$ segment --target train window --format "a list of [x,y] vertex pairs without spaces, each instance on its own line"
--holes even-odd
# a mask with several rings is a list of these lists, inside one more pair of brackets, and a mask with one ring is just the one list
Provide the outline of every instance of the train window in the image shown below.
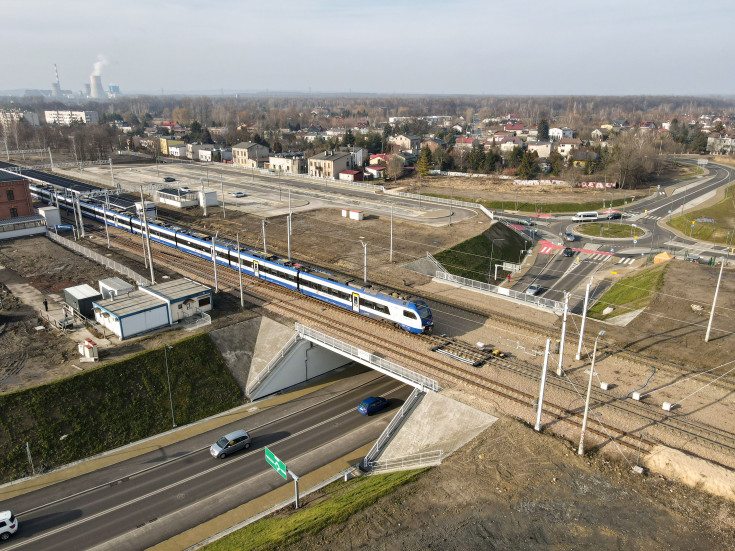
[[416,315],[414,312],[407,310],[405,310],[403,311],[404,317],[411,319],[416,319]]

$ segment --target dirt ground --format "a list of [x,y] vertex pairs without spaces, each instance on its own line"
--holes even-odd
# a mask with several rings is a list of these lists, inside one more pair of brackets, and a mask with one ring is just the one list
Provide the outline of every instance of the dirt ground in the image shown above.
[[[501,419],[469,444],[415,482],[405,486],[339,525],[330,527],[293,545],[287,549],[358,549],[415,551],[429,549],[454,550],[529,550],[552,549],[649,550],[653,549],[696,550],[732,549],[735,532],[735,504],[711,497],[654,474],[637,475],[624,463],[614,463],[601,457],[579,458],[568,443],[546,435],[539,435],[529,427],[508,419]],[[317,494],[306,498],[308,502],[319,499]]]

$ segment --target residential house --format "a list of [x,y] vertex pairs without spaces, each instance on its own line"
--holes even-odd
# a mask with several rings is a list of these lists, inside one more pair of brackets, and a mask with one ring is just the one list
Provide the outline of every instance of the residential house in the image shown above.
[[446,149],[447,145],[445,141],[437,138],[432,138],[425,140],[420,144],[421,148],[427,147],[433,154],[436,149],[442,148],[440,149]]
[[735,150],[735,133],[727,134],[713,133],[708,136],[706,150],[711,153],[716,154],[732,154]]
[[240,142],[232,147],[233,163],[238,166],[249,168],[257,168],[263,165],[268,158],[270,152],[269,147],[251,142]]
[[391,155],[383,153],[377,154],[371,154],[369,158],[369,165],[387,165]]
[[307,172],[307,161],[304,156],[303,152],[290,152],[286,153],[280,153],[269,156],[269,168],[275,171],[288,174],[303,174]]
[[572,153],[572,157],[574,166],[582,168],[586,167],[587,163],[596,163],[600,161],[600,155],[595,152],[591,150],[574,150]]
[[500,145],[501,152],[511,152],[514,148],[519,147],[523,150],[524,144],[523,140],[517,136],[507,136]]
[[556,149],[562,156],[566,157],[575,149],[581,147],[582,141],[578,138],[566,138],[560,140],[558,145]]
[[462,137],[456,139],[455,144],[455,149],[464,150],[469,150],[478,145],[479,143],[477,139],[472,137]]
[[521,123],[507,123],[505,126],[505,130],[508,132],[520,133],[524,131],[524,125]]
[[628,121],[624,119],[617,119],[612,121],[612,127],[615,128],[628,128],[630,125]]
[[401,135],[389,137],[389,142],[393,144],[397,145],[403,149],[417,149],[420,145],[421,139],[417,136],[406,134],[401,134]]
[[557,127],[549,129],[549,136],[550,140],[555,141],[560,141],[563,139],[570,139],[574,137],[574,131],[566,127],[560,128]]
[[202,162],[221,162],[221,150],[216,147],[212,149],[199,149],[198,154],[198,160]]
[[593,130],[591,133],[591,137],[593,140],[600,141],[607,140],[607,139],[609,135],[609,131],[605,129],[600,128]]
[[363,181],[363,172],[359,170],[345,170],[339,173],[339,180],[351,182],[359,181]]
[[159,148],[162,155],[169,155],[169,146],[185,145],[185,142],[183,140],[179,140],[168,138],[161,137],[159,140]]
[[491,135],[488,139],[491,144],[499,144],[503,142],[507,137],[512,137],[516,134],[512,132],[501,131],[497,131]]
[[352,162],[352,155],[348,152],[341,152],[333,150],[327,150],[313,156],[308,159],[308,174],[311,176],[336,179],[338,174],[343,171],[354,168]]
[[18,121],[23,120],[31,126],[35,127],[39,126],[39,118],[36,113],[27,111],[20,111],[16,109],[2,109],[0,112],[0,123],[3,127],[8,128]]
[[365,172],[373,177],[373,178],[380,179],[384,177],[386,168],[385,166],[375,165],[369,165],[365,168]]
[[45,111],[45,119],[48,124],[56,124],[69,126],[73,123],[80,123],[85,124],[90,123],[99,122],[99,117],[97,111],[81,111],[59,110],[54,110],[52,111]]
[[175,158],[186,158],[186,145],[172,145],[168,147],[168,155]]
[[657,130],[657,126],[655,122],[651,121],[643,121],[639,124],[639,128],[642,130]]
[[529,152],[536,152],[540,158],[548,158],[552,151],[552,142],[536,142],[534,143],[529,143],[527,147]]
[[199,160],[199,152],[202,150],[206,150],[210,151],[214,150],[214,145],[210,144],[205,144],[191,143],[186,145],[187,154],[186,155],[188,159],[195,160]]
[[369,151],[365,148],[358,147],[354,146],[340,146],[337,151],[343,152],[347,152],[351,154],[353,158],[352,161],[353,166],[357,167],[361,167],[365,165],[368,161],[369,157]]

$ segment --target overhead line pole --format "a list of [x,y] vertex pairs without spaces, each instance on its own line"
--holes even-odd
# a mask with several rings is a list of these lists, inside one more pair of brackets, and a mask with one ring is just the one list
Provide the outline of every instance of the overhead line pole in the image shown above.
[[147,217],[146,206],[143,194],[143,189],[140,185],[140,191],[144,223],[147,248],[149,259],[149,264],[151,279],[151,283],[154,284],[156,283],[155,279],[152,255],[150,241],[150,234],[147,221]]

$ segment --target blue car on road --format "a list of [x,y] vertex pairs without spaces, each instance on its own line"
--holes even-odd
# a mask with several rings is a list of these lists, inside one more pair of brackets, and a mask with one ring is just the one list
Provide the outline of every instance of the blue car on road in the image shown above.
[[388,406],[388,400],[383,397],[369,397],[364,400],[359,404],[357,409],[361,414],[366,415],[370,415],[379,411],[383,409]]

